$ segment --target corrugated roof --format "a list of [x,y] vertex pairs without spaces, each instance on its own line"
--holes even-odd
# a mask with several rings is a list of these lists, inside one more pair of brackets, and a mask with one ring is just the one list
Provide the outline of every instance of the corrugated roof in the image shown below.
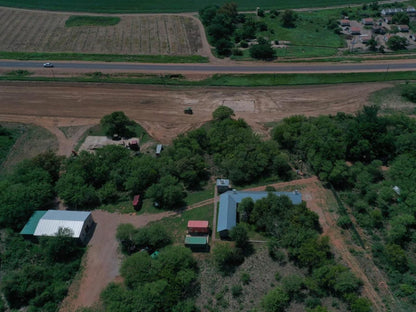
[[55,236],[60,228],[69,228],[73,233],[73,237],[80,238],[81,231],[85,221],[91,213],[90,212],[76,211],[54,210],[48,210],[39,221],[35,231],[34,231],[33,235],[38,236]]
[[188,222],[188,228],[207,228],[208,226],[208,221],[191,220],[189,221]]
[[185,244],[188,245],[206,245],[208,242],[208,237],[206,236],[186,236],[185,239]]
[[[236,225],[237,208],[237,204],[241,202],[245,198],[249,197],[256,201],[263,198],[267,197],[268,192],[255,192],[233,191],[229,191],[219,196],[220,198],[219,213],[218,217],[217,232],[228,230],[232,228]],[[287,196],[291,200],[293,204],[300,204],[302,201],[301,193],[297,192],[272,192],[278,196]]]
[[44,215],[47,211],[35,211],[29,220],[21,231],[20,234],[25,235],[33,235],[35,231],[39,221]]

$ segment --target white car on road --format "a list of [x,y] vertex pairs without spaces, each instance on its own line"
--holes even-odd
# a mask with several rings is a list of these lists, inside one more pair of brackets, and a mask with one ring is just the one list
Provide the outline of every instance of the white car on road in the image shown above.
[[52,68],[55,66],[53,64],[48,62],[49,63],[45,63],[44,62],[43,67],[48,68]]

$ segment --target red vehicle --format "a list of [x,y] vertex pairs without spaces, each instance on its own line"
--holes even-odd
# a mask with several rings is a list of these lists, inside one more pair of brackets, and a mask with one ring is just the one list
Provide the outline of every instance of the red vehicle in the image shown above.
[[140,210],[142,202],[141,197],[140,195],[135,195],[133,199],[133,206],[135,210]]

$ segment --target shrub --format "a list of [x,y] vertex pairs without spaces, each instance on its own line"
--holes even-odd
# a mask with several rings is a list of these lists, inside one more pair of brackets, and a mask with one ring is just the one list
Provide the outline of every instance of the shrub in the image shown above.
[[233,46],[232,42],[229,40],[224,38],[220,38],[222,39],[217,40],[215,44],[216,50],[219,56],[230,56],[231,54],[231,50]]
[[245,272],[244,271],[241,275],[240,279],[243,284],[244,285],[248,285],[250,283],[251,279],[249,273]]
[[233,48],[235,49],[232,49],[232,55],[237,56],[241,56],[243,55],[243,51],[237,48]]
[[401,94],[402,96],[408,100],[414,103],[416,103],[416,86],[414,85],[405,85],[402,87]]
[[271,60],[275,58],[276,57],[276,53],[270,45],[271,44],[258,44],[250,47],[249,51],[252,58],[264,60]]
[[235,298],[239,297],[242,293],[242,289],[243,290],[241,285],[233,285],[231,289],[231,293],[234,298]]
[[390,47],[388,48],[394,51],[399,50],[404,50],[408,44],[407,39],[399,36],[391,36],[387,42],[387,46]]
[[352,223],[349,217],[347,216],[342,216],[338,218],[337,223],[338,226],[344,229],[347,229],[351,227]]

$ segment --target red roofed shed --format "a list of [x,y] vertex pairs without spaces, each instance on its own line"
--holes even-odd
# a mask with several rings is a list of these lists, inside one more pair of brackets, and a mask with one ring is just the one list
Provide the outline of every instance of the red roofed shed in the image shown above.
[[135,195],[133,199],[133,206],[135,210],[139,210],[141,205],[141,196],[139,195]]
[[191,233],[207,233],[209,232],[208,221],[201,221],[192,220],[188,221],[188,232]]

